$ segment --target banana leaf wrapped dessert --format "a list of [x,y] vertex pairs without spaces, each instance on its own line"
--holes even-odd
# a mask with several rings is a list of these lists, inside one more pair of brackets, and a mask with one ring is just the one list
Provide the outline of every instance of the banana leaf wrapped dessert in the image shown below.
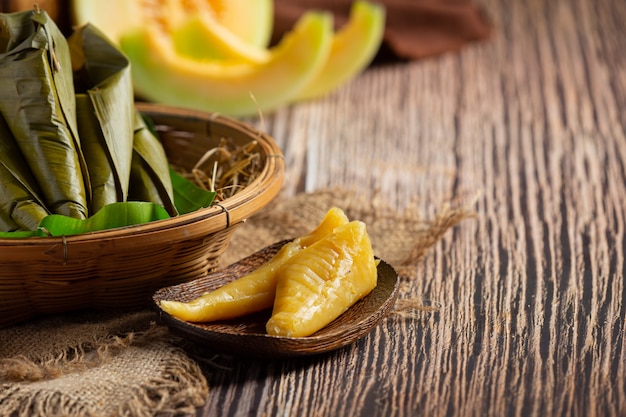
[[135,108],[129,61],[112,42],[96,28],[88,24],[76,29],[67,40],[45,12],[36,10],[0,15],[0,179],[5,186],[0,193],[0,232],[29,231],[37,232],[47,215],[61,215],[73,219],[86,220],[107,206],[122,202],[129,202],[127,207],[120,208],[119,216],[112,215],[111,227],[118,227],[114,217],[128,218],[125,213],[134,206],[130,202],[147,202],[162,206],[170,216],[177,215],[169,164],[161,142]]
[[73,68],[78,129],[90,177],[91,192],[90,213],[95,213],[107,204],[127,200],[133,148],[133,123],[134,105],[129,63],[125,56],[116,48],[92,25],[86,25],[77,29],[67,40],[70,47]]
[[40,190],[13,139],[4,119],[0,116],[0,154],[2,158],[0,165],[0,211],[0,230],[12,231],[24,229],[29,230],[35,229],[41,220],[49,214],[45,207],[44,203],[39,200]]
[[158,139],[149,129],[142,117],[135,110],[129,60],[100,31],[88,24],[77,29],[68,39],[74,72],[79,132],[91,179],[91,213],[95,213],[106,205],[126,200],[149,202],[161,205],[173,216],[177,213],[174,203],[173,192],[166,155]]
[[0,112],[13,138],[41,191],[41,198],[49,212],[85,219],[88,215],[88,192],[85,179],[88,175],[79,142],[75,106],[75,94],[69,48],[63,35],[45,12],[35,11],[4,14],[0,20],[0,50],[4,51],[0,56]]
[[129,199],[136,201],[146,201],[161,205],[172,215],[176,214],[177,210],[174,204],[174,194],[168,165],[165,153],[159,141],[149,129],[141,115],[135,113],[133,152],[131,170]]

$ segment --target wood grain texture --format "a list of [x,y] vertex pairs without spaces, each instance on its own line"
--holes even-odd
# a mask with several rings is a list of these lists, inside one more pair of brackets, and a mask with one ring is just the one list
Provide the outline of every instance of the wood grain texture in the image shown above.
[[354,187],[365,195],[382,192],[398,210],[415,199],[426,214],[432,214],[441,203],[451,198],[466,198],[479,192],[477,221],[465,222],[446,235],[419,266],[419,278],[401,296],[419,297],[439,309],[386,320],[371,336],[339,352],[305,360],[260,362],[251,360],[218,358],[207,369],[211,391],[203,414],[227,416],[545,416],[626,416],[626,291],[624,287],[626,235],[626,2],[615,0],[483,0],[483,4],[498,28],[490,42],[470,45],[460,53],[427,60],[373,68],[333,95],[286,109],[265,118],[263,127],[278,140],[287,160],[285,195],[340,185]]

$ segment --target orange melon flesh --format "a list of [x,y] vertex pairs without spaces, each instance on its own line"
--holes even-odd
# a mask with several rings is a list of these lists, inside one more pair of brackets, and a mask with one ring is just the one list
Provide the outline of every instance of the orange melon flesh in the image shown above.
[[365,224],[359,221],[353,221],[334,230],[334,232],[294,255],[278,273],[278,281],[272,314],[266,325],[266,332],[271,335],[289,337],[302,337],[309,336],[326,326],[342,314],[357,301],[371,292],[377,284],[377,273],[375,260],[370,240],[367,234]]
[[158,24],[162,30],[169,31],[186,19],[199,13],[210,14],[218,24],[245,43],[261,48],[267,47],[270,41],[273,25],[273,0],[105,0],[72,0],[71,4],[73,23],[79,26],[89,22],[106,34],[110,39],[116,42],[127,32],[146,25]]
[[[269,44],[272,34],[274,9],[272,0],[208,0],[217,18],[221,25],[245,42],[257,47],[266,48]],[[245,19],[242,19],[242,15],[245,15]]]

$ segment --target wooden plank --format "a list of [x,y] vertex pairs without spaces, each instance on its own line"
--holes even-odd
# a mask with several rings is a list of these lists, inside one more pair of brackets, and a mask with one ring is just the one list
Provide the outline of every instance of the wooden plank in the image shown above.
[[492,41],[467,47],[462,52],[428,60],[374,68],[331,96],[280,111],[266,120],[266,127],[284,148],[288,166],[285,195],[337,186],[352,186],[365,196],[383,192],[390,204],[400,210],[416,200],[425,213],[432,215],[443,201],[453,198],[467,199],[479,192],[477,221],[463,223],[446,236],[418,267],[418,278],[402,295],[422,299],[439,309],[389,319],[368,338],[340,352],[308,360],[264,362],[218,358],[228,369],[208,368],[211,393],[204,411],[206,415],[391,416],[544,416],[626,416],[626,291],[624,287],[626,242],[626,61],[624,51],[626,3],[615,0],[528,1],[484,0],[484,5],[498,27]]

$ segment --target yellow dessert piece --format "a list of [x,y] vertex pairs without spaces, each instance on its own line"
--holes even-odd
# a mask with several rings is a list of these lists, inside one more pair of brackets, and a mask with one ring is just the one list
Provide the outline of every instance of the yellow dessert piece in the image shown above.
[[284,245],[272,259],[254,271],[211,292],[205,294],[196,299],[186,303],[164,300],[160,302],[161,308],[169,314],[182,320],[193,322],[205,322],[229,319],[272,308],[274,301],[278,275],[277,271],[292,257],[297,253],[333,232],[336,228],[348,223],[348,219],[341,209],[331,208],[317,227],[312,231]]
[[271,335],[291,337],[309,336],[327,325],[342,314],[357,301],[371,292],[377,284],[377,275],[376,264],[370,240],[367,234],[365,224],[359,221],[352,221],[294,255],[278,272],[278,279],[272,315],[266,325],[266,332]]

